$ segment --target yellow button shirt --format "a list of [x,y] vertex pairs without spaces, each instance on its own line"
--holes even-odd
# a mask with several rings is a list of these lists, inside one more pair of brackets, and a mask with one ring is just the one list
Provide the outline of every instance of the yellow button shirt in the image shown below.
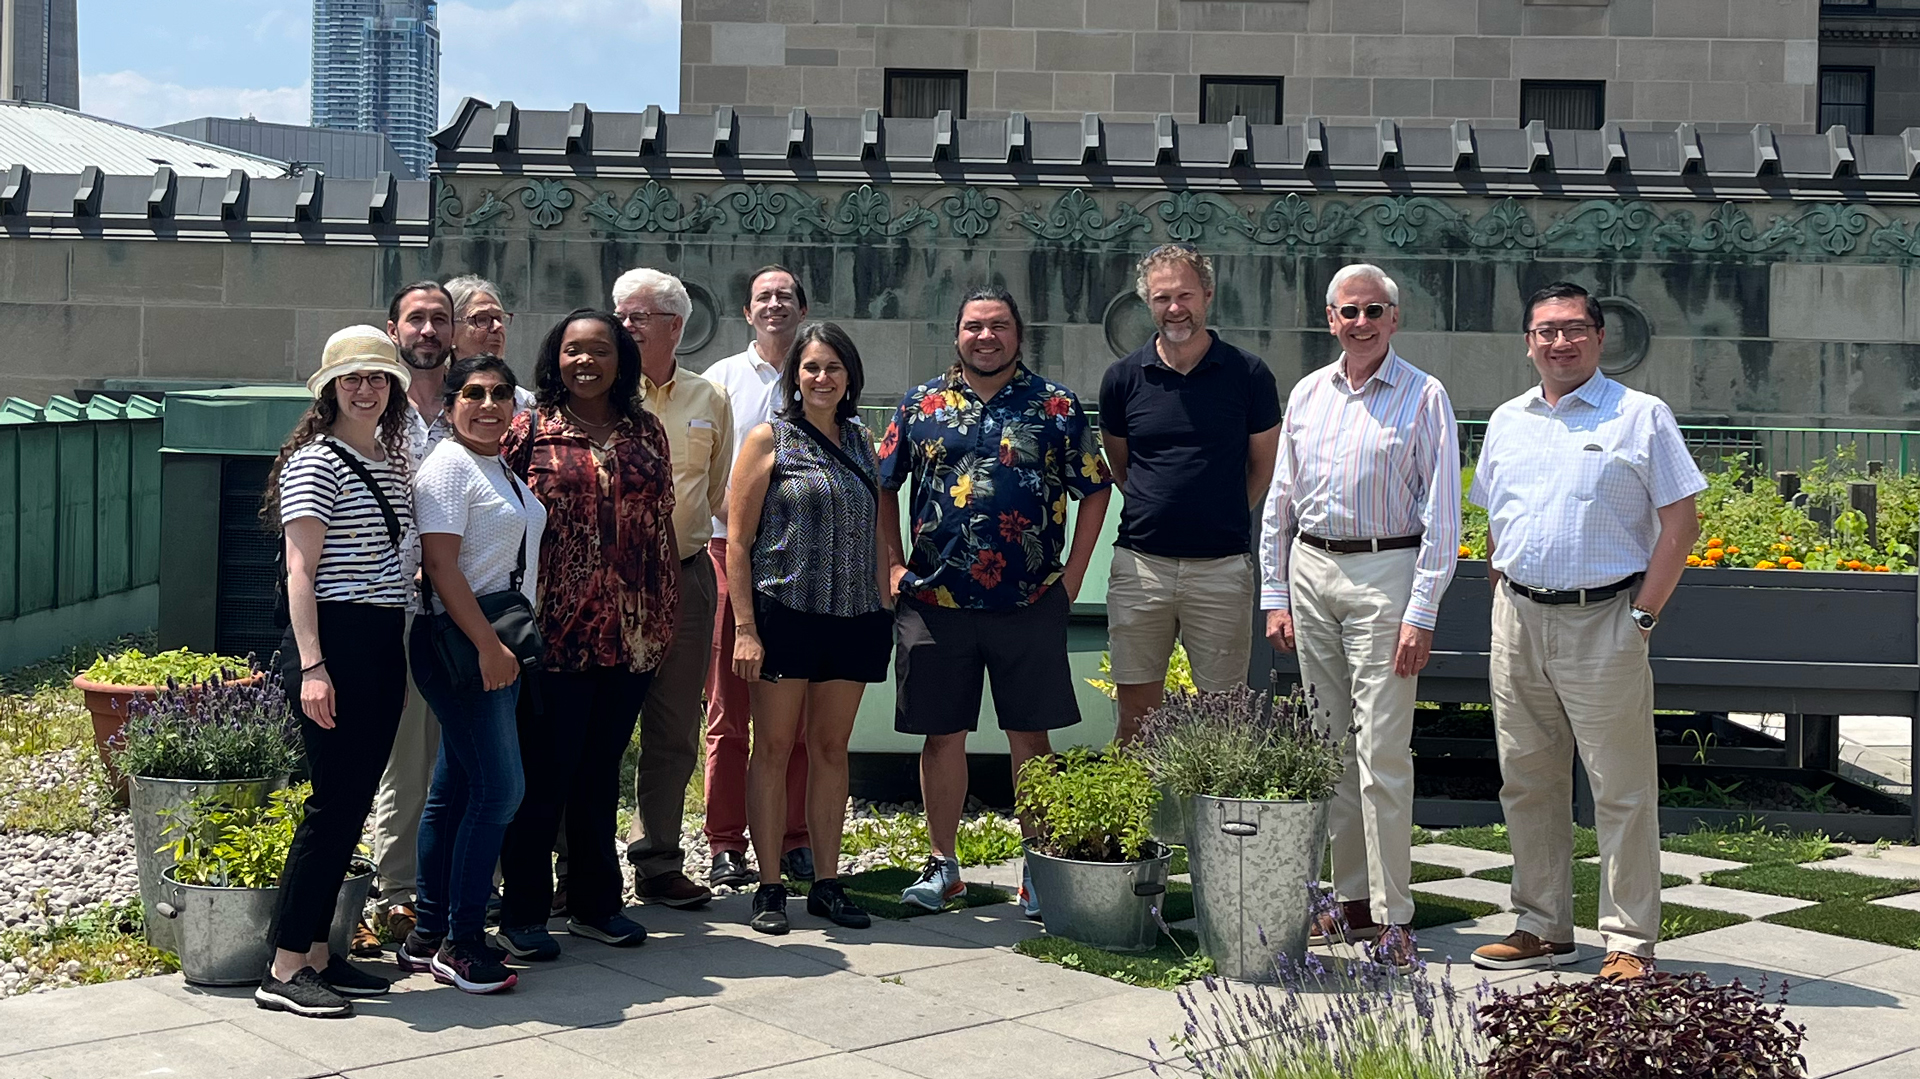
[[673,378],[661,386],[642,375],[643,406],[664,424],[668,436],[675,488],[674,528],[682,561],[702,551],[712,534],[712,519],[724,515],[733,451],[731,410],[724,393],[709,380],[677,366]]

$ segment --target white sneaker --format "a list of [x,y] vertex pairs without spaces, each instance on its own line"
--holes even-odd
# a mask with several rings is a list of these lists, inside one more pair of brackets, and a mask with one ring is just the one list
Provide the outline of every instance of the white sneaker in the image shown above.
[[930,856],[918,880],[901,892],[901,902],[929,911],[939,911],[952,901],[966,895],[967,885],[961,880],[958,860],[936,856]]

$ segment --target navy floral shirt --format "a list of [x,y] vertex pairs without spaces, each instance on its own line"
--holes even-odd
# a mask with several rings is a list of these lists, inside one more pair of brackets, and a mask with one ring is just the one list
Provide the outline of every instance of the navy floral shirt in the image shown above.
[[1076,397],[1067,389],[1031,373],[1022,365],[1009,383],[985,403],[957,373],[949,372],[909,392],[902,400],[879,449],[881,485],[896,492],[911,478],[911,547],[902,592],[924,603],[954,608],[1001,609],[1023,606],[1037,600],[1062,573],[1067,502],[1108,489],[1112,480],[1092,429]]

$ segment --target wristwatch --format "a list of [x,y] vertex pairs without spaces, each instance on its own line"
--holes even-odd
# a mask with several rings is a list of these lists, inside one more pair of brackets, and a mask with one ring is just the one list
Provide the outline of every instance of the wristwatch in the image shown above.
[[1630,616],[1634,623],[1643,631],[1650,631],[1655,628],[1659,620],[1654,613],[1634,606],[1630,611]]

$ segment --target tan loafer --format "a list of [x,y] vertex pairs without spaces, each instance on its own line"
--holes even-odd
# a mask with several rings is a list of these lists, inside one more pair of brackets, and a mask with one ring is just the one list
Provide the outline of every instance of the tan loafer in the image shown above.
[[1573,942],[1558,943],[1544,941],[1530,932],[1516,930],[1501,941],[1480,947],[1473,952],[1471,957],[1474,965],[1484,969],[1504,970],[1554,966],[1562,956],[1571,957],[1577,949]]
[[1317,915],[1310,929],[1309,946],[1317,946],[1375,940],[1380,934],[1383,928],[1371,919],[1369,900],[1350,900],[1338,902],[1337,910]]
[[1641,978],[1651,972],[1653,965],[1652,956],[1643,957],[1622,951],[1609,951],[1606,956],[1599,974],[1600,979],[1612,981],[1626,981]]

